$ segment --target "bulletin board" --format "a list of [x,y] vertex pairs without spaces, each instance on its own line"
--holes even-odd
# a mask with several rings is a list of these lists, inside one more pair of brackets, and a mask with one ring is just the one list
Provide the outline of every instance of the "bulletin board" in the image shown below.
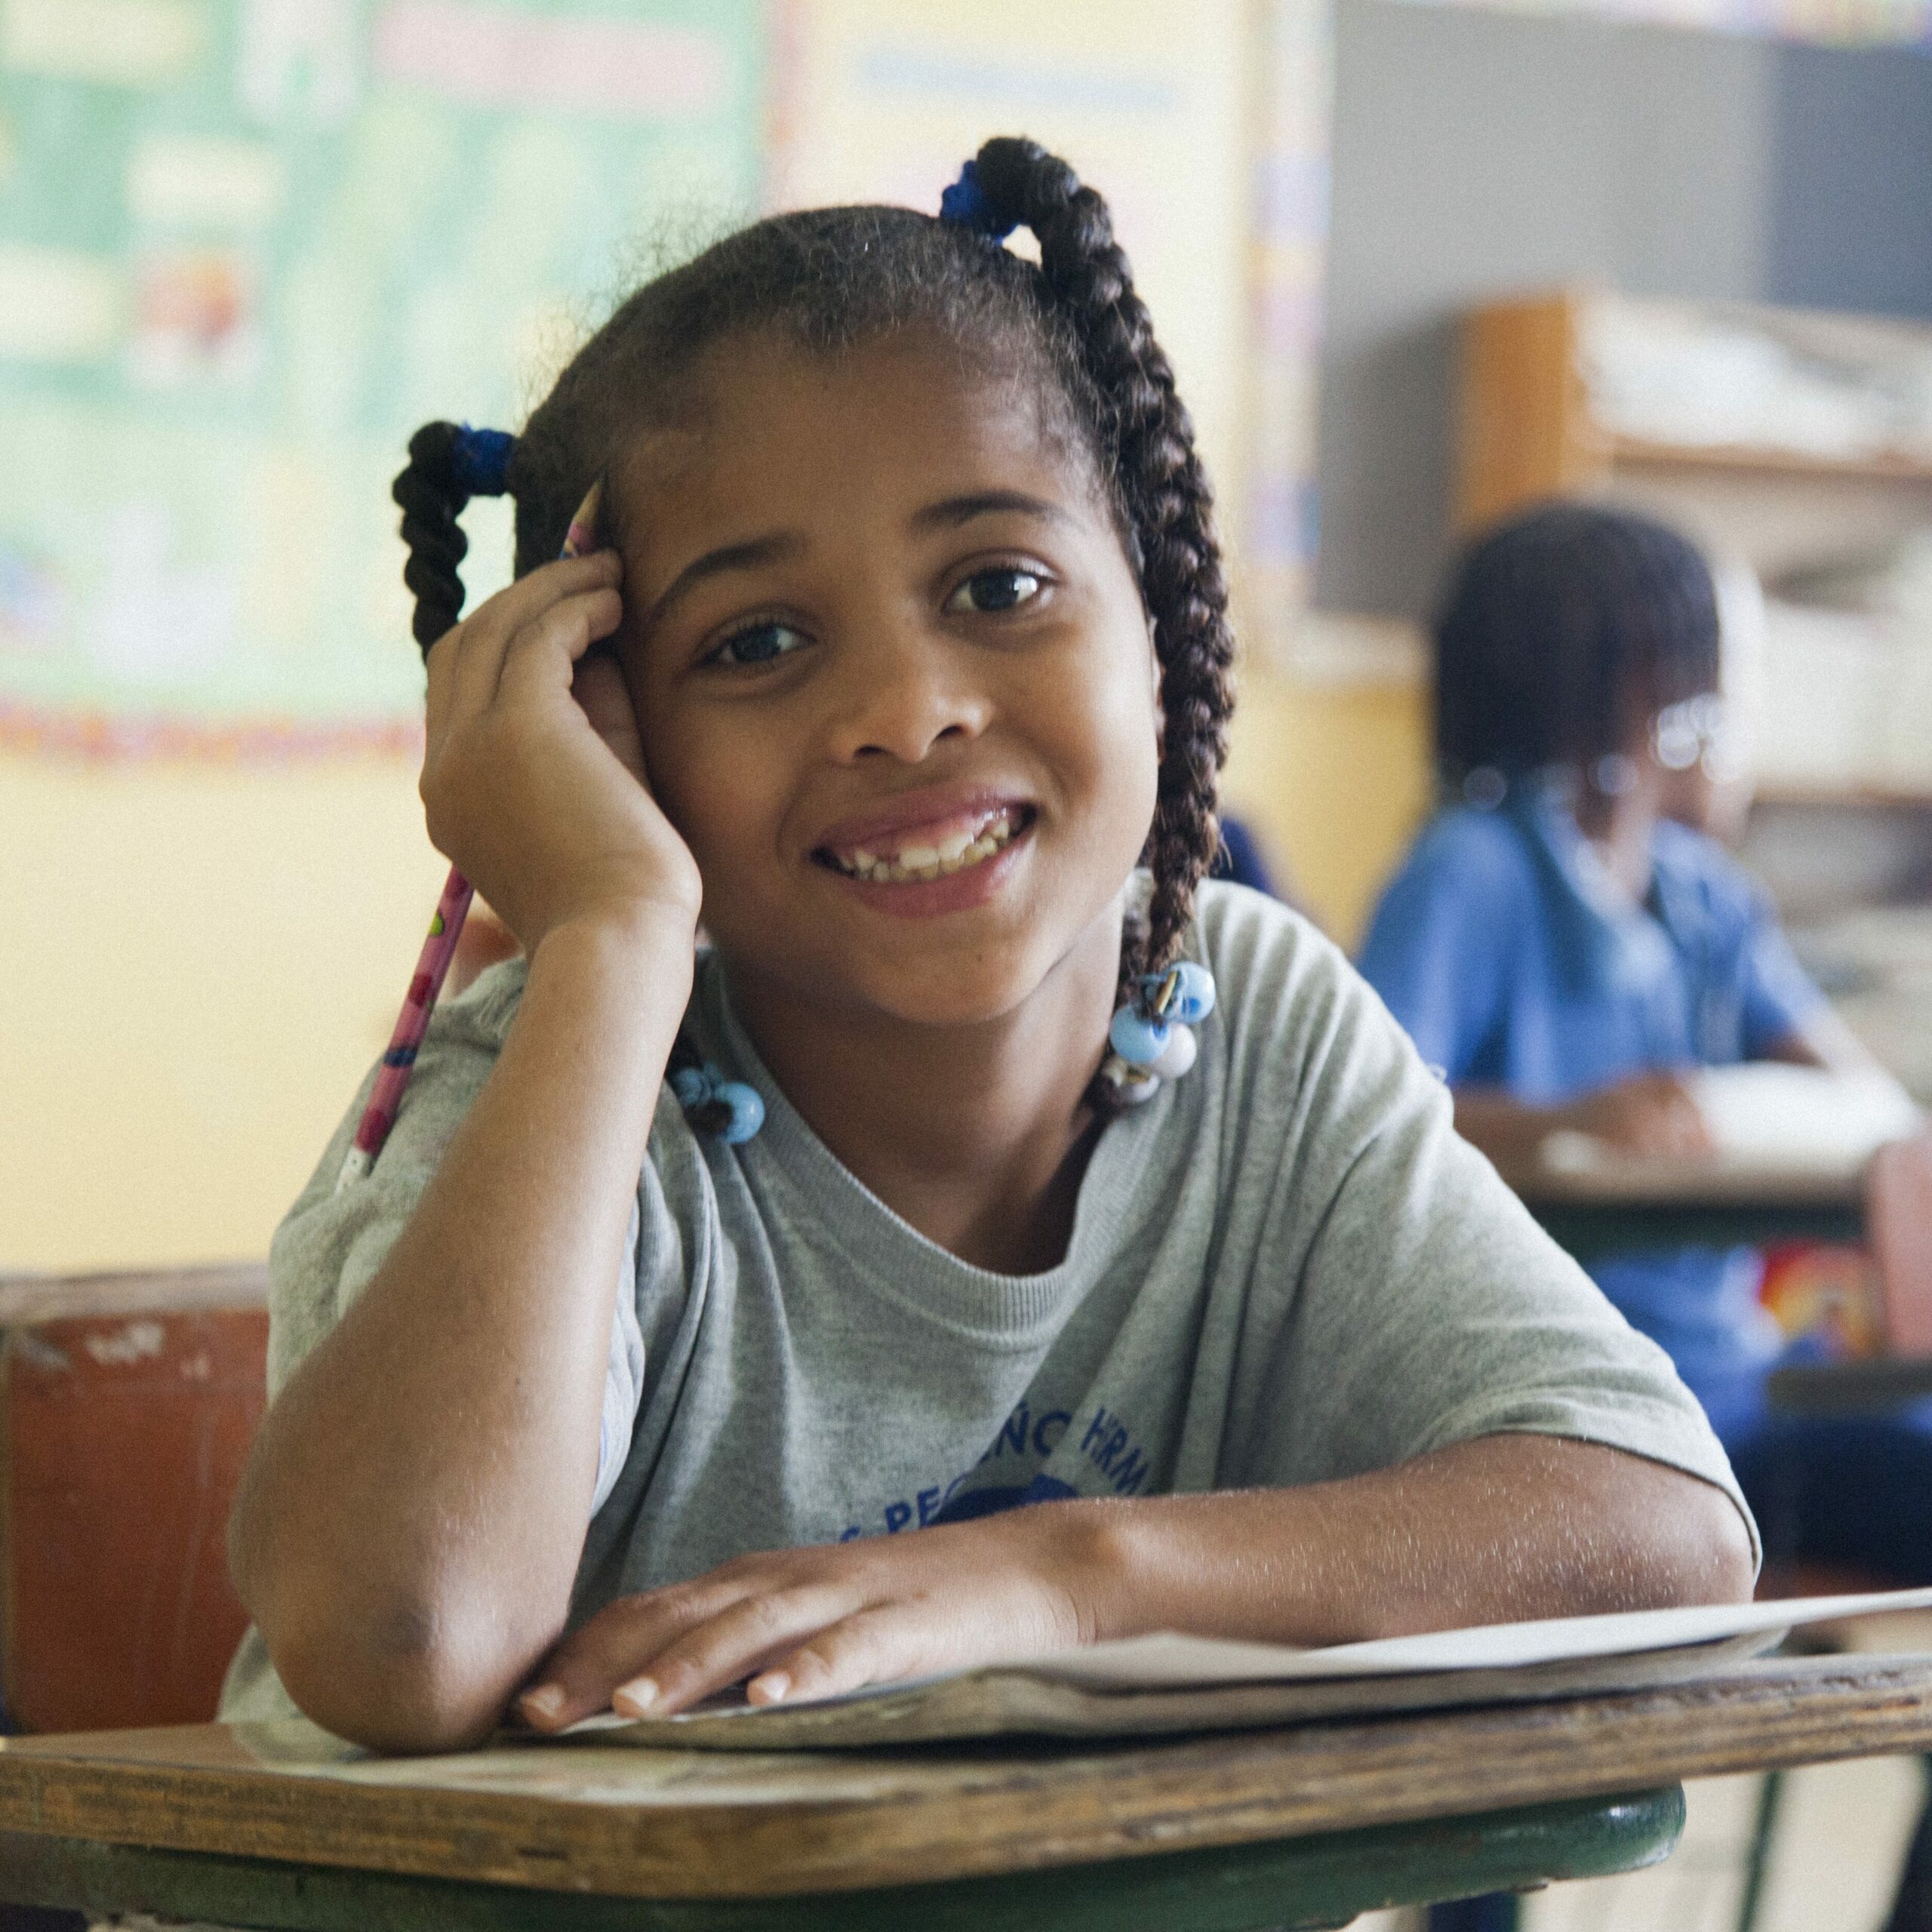
[[[412,429],[434,417],[512,421],[616,288],[661,251],[757,210],[766,147],[764,9],[754,0],[0,0],[0,740],[118,754],[287,755],[413,740],[422,692],[389,487]],[[472,596],[507,574],[507,520],[497,505],[478,517]]]
[[[109,755],[294,756],[415,743],[422,691],[388,487],[413,429],[436,416],[512,426],[623,287],[763,208],[863,198],[928,207],[987,134],[1025,131],[1061,152],[1106,192],[1201,432],[1250,644],[1282,644],[1303,601],[1313,543],[1313,397],[1327,216],[1327,0],[1200,0],[1181,26],[1165,0],[994,0],[909,8],[892,0],[0,0],[0,437],[32,459],[0,467],[0,743]],[[470,508],[472,602],[507,574],[507,506]]]

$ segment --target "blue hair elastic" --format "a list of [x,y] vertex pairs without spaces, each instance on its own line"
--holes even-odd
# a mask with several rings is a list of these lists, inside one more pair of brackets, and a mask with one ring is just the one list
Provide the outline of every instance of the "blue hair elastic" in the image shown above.
[[958,180],[942,192],[939,218],[943,222],[972,229],[995,241],[1003,241],[1018,224],[1014,220],[1001,219],[994,211],[978,177],[976,162],[969,160],[963,165]]
[[472,497],[500,497],[506,493],[508,467],[516,439],[509,432],[473,427],[466,423],[459,426],[454,439],[454,453],[458,483]]

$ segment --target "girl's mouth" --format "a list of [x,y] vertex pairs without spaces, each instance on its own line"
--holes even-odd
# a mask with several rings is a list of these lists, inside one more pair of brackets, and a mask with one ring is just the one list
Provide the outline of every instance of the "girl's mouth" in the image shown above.
[[820,848],[812,855],[815,861],[846,876],[873,884],[910,884],[930,882],[988,863],[1030,827],[1036,813],[1031,805],[1011,805],[964,814],[875,839],[864,845]]

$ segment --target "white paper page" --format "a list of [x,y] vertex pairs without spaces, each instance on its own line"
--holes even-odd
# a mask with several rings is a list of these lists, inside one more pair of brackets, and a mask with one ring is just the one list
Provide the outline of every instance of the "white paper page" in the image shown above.
[[1094,1689],[1178,1688],[1238,1683],[1277,1682],[1515,1667],[1543,1663],[1638,1654],[1884,1611],[1932,1609],[1932,1588],[1859,1595],[1686,1607],[1500,1624],[1305,1650],[1165,1633],[1097,1644],[998,1667]]
[[1884,1143],[1912,1135],[1923,1124],[1922,1117],[1903,1089],[1887,1075],[1848,1075],[1777,1063],[1761,1062],[1701,1069],[1693,1077],[1694,1093],[1721,1157],[1749,1167],[1858,1173]]

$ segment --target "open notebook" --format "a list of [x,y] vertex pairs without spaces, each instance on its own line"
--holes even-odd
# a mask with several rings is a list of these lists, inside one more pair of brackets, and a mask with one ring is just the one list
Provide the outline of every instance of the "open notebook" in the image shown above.
[[1773,1648],[1792,1628],[1890,1611],[1932,1609],[1932,1589],[1533,1621],[1305,1650],[1163,1633],[797,1705],[750,1707],[735,1693],[687,1714],[660,1718],[592,1718],[558,1735],[571,1741],[752,1750],[856,1748],[1008,1735],[1117,1736],[1270,1726],[1312,1719],[1657,1687],[1692,1681],[1729,1662]]

